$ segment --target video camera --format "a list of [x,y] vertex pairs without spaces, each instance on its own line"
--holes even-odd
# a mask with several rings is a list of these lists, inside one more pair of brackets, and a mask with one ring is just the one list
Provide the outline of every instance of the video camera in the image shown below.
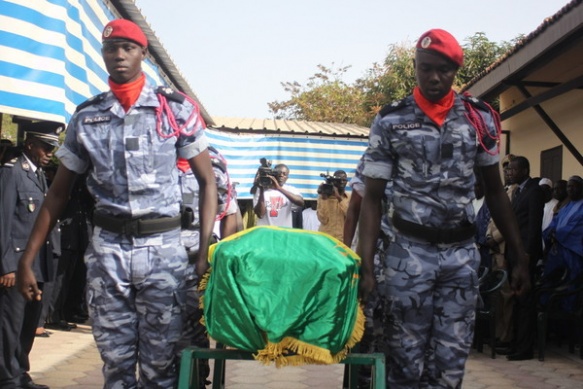
[[275,170],[271,168],[271,161],[261,157],[260,162],[261,165],[258,170],[259,176],[259,185],[264,188],[272,187],[272,181],[270,177],[271,176],[278,178],[279,174]]
[[320,176],[321,177],[325,178],[325,182],[321,184],[319,188],[318,189],[318,194],[329,196],[331,196],[334,192],[333,190],[334,186],[343,182],[342,178],[332,176],[326,173],[321,173]]

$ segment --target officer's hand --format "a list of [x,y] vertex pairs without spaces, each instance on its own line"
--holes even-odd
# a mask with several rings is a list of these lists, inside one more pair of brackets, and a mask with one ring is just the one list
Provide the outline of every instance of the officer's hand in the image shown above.
[[[528,259],[525,261],[519,261],[513,269],[511,279],[511,287],[515,296],[520,297],[526,294],[531,288],[530,277],[528,267]],[[525,253],[524,255],[528,257]]]
[[196,271],[199,281],[200,281],[205,274],[207,272],[209,268],[209,264],[207,259],[207,255],[202,256],[200,254],[196,262]]
[[15,284],[15,274],[13,271],[12,273],[8,273],[4,275],[0,276],[0,286],[8,288],[13,287]]
[[20,293],[24,296],[27,301],[34,301],[32,300],[40,301],[42,297],[42,291],[38,287],[36,279],[30,267],[19,264],[16,280],[16,285]]
[[373,273],[363,272],[360,274],[359,289],[358,294],[362,304],[366,304],[369,296],[375,288],[376,281]]

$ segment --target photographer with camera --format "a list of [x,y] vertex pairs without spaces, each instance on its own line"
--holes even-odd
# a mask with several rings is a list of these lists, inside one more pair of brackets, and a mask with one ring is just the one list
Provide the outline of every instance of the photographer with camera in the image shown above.
[[347,175],[345,171],[341,170],[337,170],[332,177],[327,174],[320,174],[327,180],[318,187],[317,214],[320,223],[319,231],[324,232],[343,242],[343,233],[350,196],[344,191],[347,184]]
[[284,164],[278,164],[272,170],[270,161],[264,158],[260,159],[261,165],[256,175],[252,191],[254,195],[253,201],[254,211],[257,216],[257,226],[266,225],[284,227],[293,227],[292,211],[296,209],[301,209],[304,205],[303,197],[295,187],[286,184],[289,174],[289,168]]

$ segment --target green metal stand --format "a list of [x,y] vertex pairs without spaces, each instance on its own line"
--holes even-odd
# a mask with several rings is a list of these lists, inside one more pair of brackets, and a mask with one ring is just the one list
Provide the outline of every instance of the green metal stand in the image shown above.
[[[225,360],[254,360],[251,352],[229,349],[204,349],[193,347],[189,347],[182,351],[178,389],[198,389],[198,382],[200,382],[200,375],[198,359],[215,359],[212,389],[224,389],[225,365]],[[349,353],[345,359],[339,363],[347,365],[349,389],[356,389],[358,378],[358,365],[368,365],[372,366],[371,388],[376,389],[385,389],[385,359],[384,354],[380,353],[369,354]]]

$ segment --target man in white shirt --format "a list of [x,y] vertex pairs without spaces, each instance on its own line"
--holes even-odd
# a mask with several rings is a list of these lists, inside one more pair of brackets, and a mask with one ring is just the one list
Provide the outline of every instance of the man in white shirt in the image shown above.
[[269,186],[264,185],[259,179],[259,174],[254,185],[259,189],[255,191],[253,201],[254,211],[257,216],[257,226],[263,226],[267,225],[285,227],[293,227],[292,211],[295,209],[301,209],[304,205],[303,197],[295,187],[286,184],[289,174],[289,168],[284,164],[277,164],[273,170],[274,175],[267,175],[271,182]]
[[553,197],[553,184],[551,180],[547,178],[543,178],[539,181],[539,185],[543,191],[545,197],[545,201],[542,226],[542,231],[544,231],[550,224],[553,218],[554,214],[553,210],[556,205],[559,201]]
[[303,229],[305,230],[318,231],[320,226],[320,221],[318,220],[316,206],[317,208],[317,201],[308,201],[308,207],[302,211],[303,225]]

